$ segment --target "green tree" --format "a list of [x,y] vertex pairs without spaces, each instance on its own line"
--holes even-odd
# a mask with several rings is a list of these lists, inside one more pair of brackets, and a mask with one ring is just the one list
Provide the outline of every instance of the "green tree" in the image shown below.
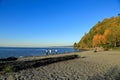
[[75,50],[78,46],[78,45],[75,41],[74,46]]
[[120,26],[115,26],[111,28],[111,34],[110,32],[107,36],[107,39],[109,43],[110,44],[114,46],[114,47],[118,47],[120,42]]

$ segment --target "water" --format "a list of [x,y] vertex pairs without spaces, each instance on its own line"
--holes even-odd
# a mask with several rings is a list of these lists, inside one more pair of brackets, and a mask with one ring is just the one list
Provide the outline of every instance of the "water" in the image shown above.
[[28,56],[41,56],[46,55],[46,50],[52,50],[52,54],[55,54],[55,52],[56,54],[55,50],[59,51],[57,53],[60,54],[69,53],[78,51],[72,48],[23,48],[13,47],[15,48],[11,47],[0,47],[0,58],[14,57]]

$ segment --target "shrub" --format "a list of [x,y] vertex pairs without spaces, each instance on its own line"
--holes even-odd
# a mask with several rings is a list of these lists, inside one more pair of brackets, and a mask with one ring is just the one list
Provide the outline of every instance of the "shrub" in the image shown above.
[[4,73],[13,72],[15,71],[14,67],[11,65],[7,65],[3,70]]
[[78,53],[77,58],[81,58],[81,54],[80,56]]

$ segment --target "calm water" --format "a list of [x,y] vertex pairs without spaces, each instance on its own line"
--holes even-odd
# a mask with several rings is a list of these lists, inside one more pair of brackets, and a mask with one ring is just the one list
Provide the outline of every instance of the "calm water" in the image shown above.
[[73,52],[77,52],[77,50],[75,50],[72,48],[21,48],[13,47],[15,48],[7,47],[2,48],[4,47],[0,47],[0,58],[14,57],[12,56],[16,57],[25,56],[39,56],[46,55],[46,50],[52,50],[52,54],[55,54],[55,50],[59,51],[58,52],[58,54],[68,53]]

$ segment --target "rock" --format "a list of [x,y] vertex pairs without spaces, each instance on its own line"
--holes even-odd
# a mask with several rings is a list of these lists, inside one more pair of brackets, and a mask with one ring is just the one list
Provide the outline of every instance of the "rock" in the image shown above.
[[15,80],[13,76],[11,75],[6,79],[9,80]]

